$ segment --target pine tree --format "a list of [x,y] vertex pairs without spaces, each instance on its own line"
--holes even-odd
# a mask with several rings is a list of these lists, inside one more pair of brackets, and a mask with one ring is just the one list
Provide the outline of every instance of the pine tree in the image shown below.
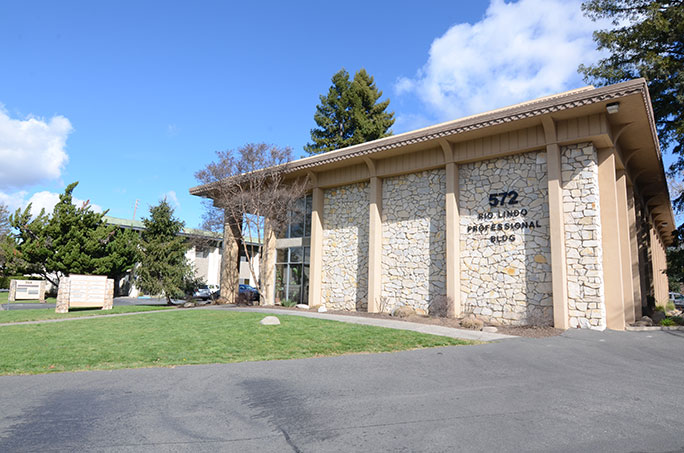
[[6,205],[0,203],[0,278],[4,275],[6,275],[8,270],[8,256],[13,248],[13,242],[10,237],[9,209]]
[[355,74],[351,87],[351,122],[353,131],[353,135],[351,140],[352,144],[356,144],[374,140],[391,135],[390,127],[394,124],[393,112],[385,112],[391,101],[388,99],[382,102],[377,102],[382,95],[382,91],[378,91],[373,77],[368,74],[365,69],[362,69]]
[[[598,49],[608,51],[608,56],[592,66],[580,66],[579,70],[584,74],[587,81],[599,85],[604,85],[641,77],[647,79],[660,141],[664,147],[670,147],[677,160],[671,168],[671,174],[680,176],[684,169],[684,1],[642,0],[589,0],[582,5],[584,12],[592,19],[607,18],[613,21],[614,28],[596,31],[594,36]],[[675,207],[684,210],[684,193],[680,193],[674,201]]]
[[144,229],[141,236],[141,260],[140,265],[136,272],[137,276],[136,286],[145,293],[155,295],[160,294],[167,298],[167,304],[172,304],[172,298],[182,298],[196,286],[193,268],[185,256],[188,246],[184,238],[178,234],[182,232],[184,223],[173,216],[173,210],[165,199],[157,205],[150,208],[150,219],[143,219]]
[[311,130],[312,143],[307,144],[304,148],[309,154],[316,154],[342,148],[388,136],[392,134],[390,128],[394,122],[394,112],[386,112],[390,99],[377,103],[383,93],[375,85],[374,79],[363,68],[355,74],[354,79],[350,82],[348,72],[343,68],[332,77],[332,84],[326,96],[320,95],[320,103],[316,108],[314,119],[318,127]]

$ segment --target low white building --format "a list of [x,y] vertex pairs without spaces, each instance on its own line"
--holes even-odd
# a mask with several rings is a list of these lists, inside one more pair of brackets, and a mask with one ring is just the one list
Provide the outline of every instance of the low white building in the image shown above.
[[[193,266],[196,277],[200,278],[211,288],[219,288],[221,264],[223,253],[223,235],[203,230],[188,228],[183,228],[181,235],[188,239],[189,247],[186,253],[186,257]],[[138,220],[124,219],[109,216],[105,216],[104,221],[110,225],[115,225],[121,228],[130,229],[140,232],[145,229],[143,222]],[[137,297],[139,293],[134,284],[134,278],[130,273],[119,282],[119,295]],[[248,284],[256,287],[257,283],[251,275],[245,254],[241,252],[240,261],[240,283]],[[258,256],[254,266],[258,277]],[[249,246],[257,246],[250,243]]]

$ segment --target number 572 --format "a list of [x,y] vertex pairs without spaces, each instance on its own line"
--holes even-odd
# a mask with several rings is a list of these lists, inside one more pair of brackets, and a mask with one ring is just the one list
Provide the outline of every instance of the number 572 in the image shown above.
[[497,193],[490,193],[489,198],[489,205],[493,207],[499,206],[503,206],[504,204],[513,205],[518,203],[517,199],[518,193],[514,190],[512,191]]

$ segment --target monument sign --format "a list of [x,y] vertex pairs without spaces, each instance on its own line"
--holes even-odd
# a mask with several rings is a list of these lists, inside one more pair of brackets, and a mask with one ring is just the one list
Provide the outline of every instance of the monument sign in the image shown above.
[[56,310],[57,313],[67,313],[71,307],[100,307],[104,310],[112,309],[113,305],[113,292],[114,284],[113,279],[109,279],[105,276],[73,275],[61,279],[58,291]]
[[11,280],[10,285],[10,289],[8,297],[8,302],[14,302],[20,300],[38,300],[43,304],[45,301],[45,281],[41,280]]

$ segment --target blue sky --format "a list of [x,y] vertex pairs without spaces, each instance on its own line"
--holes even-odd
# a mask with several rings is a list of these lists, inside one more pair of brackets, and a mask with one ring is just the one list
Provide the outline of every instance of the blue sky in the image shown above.
[[193,228],[201,223],[201,201],[187,192],[196,183],[193,174],[213,159],[215,152],[251,142],[263,142],[292,147],[298,157],[309,140],[318,96],[328,90],[331,76],[342,67],[352,72],[364,67],[375,79],[397,117],[395,133],[585,85],[576,71],[578,63],[592,63],[597,57],[590,35],[597,25],[582,17],[577,1],[539,0],[462,2],[444,1],[404,2],[220,2],[86,1],[2,2],[0,9],[0,200],[14,208],[30,202],[49,207],[68,182],[81,181],[74,195],[125,219],[132,217],[134,203],[139,199],[138,220],[164,195],[175,206],[177,215]]

